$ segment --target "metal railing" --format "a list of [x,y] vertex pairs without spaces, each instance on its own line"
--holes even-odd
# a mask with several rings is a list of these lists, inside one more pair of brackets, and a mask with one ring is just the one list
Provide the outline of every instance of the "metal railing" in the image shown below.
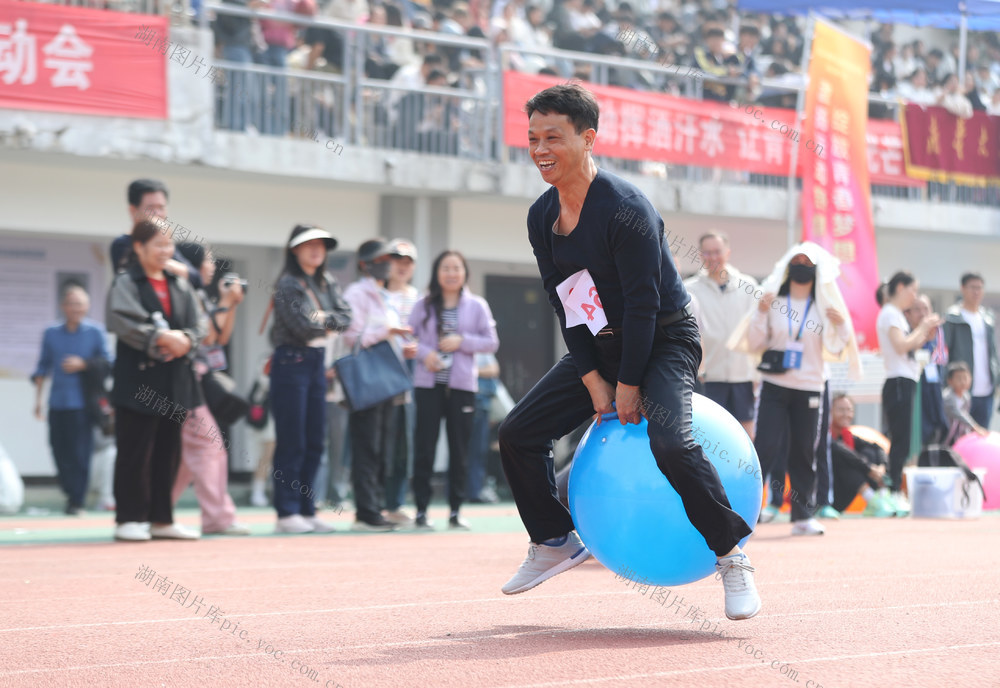
[[404,40],[433,45],[440,53],[465,50],[492,52],[487,41],[355,24],[331,19],[268,11],[253,11],[229,4],[205,4],[202,22],[206,28],[211,14],[270,19],[326,30],[341,43],[340,62],[332,72],[276,67],[227,60],[215,62],[221,73],[216,98],[216,125],[222,128],[274,136],[299,135],[311,139],[313,134],[335,137],[342,143],[431,154],[487,159],[493,159],[492,121],[496,111],[487,84],[496,81],[489,69],[461,69],[459,87],[453,88],[403,85],[389,80],[369,77],[366,57],[376,41]]
[[[699,71],[690,76],[688,68],[629,57],[605,56],[555,49],[528,48],[512,44],[493,45],[486,40],[384,26],[361,25],[327,18],[268,11],[254,11],[232,4],[194,2],[202,28],[208,29],[211,18],[222,16],[277,20],[327,31],[340,41],[340,64],[326,71],[255,64],[248,49],[240,60],[215,60],[220,75],[215,94],[215,127],[257,133],[265,136],[332,137],[344,144],[530,165],[526,149],[505,147],[503,127],[503,71],[526,65],[548,65],[568,80],[585,71],[591,84],[622,86],[701,100],[705,83],[727,85],[738,100],[745,97],[745,79],[716,77]],[[369,50],[382,41],[404,41],[431,46],[448,59],[456,53],[477,53],[484,58],[480,66],[461,65],[457,88],[417,86],[422,79],[406,84],[368,74]],[[695,182],[746,184],[770,188],[787,188],[786,177],[690,165],[601,157],[598,163],[613,171]],[[1000,190],[930,182],[920,186],[871,185],[874,196],[1000,207]],[[192,18],[192,0],[57,0],[58,4],[93,7],[117,11],[170,15],[175,22]],[[761,86],[770,92],[797,94],[802,87],[764,78]],[[899,102],[869,93],[869,103],[879,103],[895,114]]]

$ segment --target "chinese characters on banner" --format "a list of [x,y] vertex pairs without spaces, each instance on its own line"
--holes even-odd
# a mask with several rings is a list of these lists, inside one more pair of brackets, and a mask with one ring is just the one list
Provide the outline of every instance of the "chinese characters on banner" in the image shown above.
[[1000,184],[1000,148],[997,143],[1000,132],[1000,117],[990,116],[983,112],[975,112],[970,119],[961,119],[941,107],[926,107],[910,104],[905,107],[902,123],[907,173],[916,178],[946,183],[951,182],[970,185]]
[[166,58],[158,51],[151,51],[134,38],[140,27],[149,25],[167,31],[167,18],[37,3],[0,0],[0,108],[163,119],[167,118]]
[[870,60],[868,47],[824,22],[816,20],[805,103],[804,138],[810,138],[825,151],[824,156],[807,155],[803,161],[801,206],[802,210],[803,240],[810,240],[824,247],[841,261],[838,283],[849,308],[860,349],[877,348],[875,325],[878,307],[873,295],[879,283],[874,230],[871,212],[867,141],[867,88]]
[[[809,137],[800,133],[795,140],[779,132],[782,124],[787,125],[785,132],[794,129],[794,111],[755,107],[760,113],[757,117],[724,104],[694,101],[662,94],[638,92],[630,89],[584,84],[596,97],[601,109],[595,153],[611,157],[728,169],[787,177],[793,145],[799,145],[799,173],[805,158],[818,155],[806,146]],[[868,127],[868,153],[872,183],[896,186],[923,186],[924,182],[910,179],[905,173],[900,125],[891,121],[872,121]],[[536,92],[563,82],[557,78],[511,72],[504,74],[504,136],[507,147],[528,148],[527,122],[523,106]],[[829,148],[819,153],[824,159],[829,155]]]

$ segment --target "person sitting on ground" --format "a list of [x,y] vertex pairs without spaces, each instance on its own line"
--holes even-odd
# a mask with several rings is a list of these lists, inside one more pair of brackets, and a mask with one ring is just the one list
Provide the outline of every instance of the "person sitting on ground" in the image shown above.
[[858,494],[868,503],[863,516],[890,517],[896,516],[897,510],[884,485],[888,457],[883,449],[877,445],[855,436],[850,429],[854,421],[854,403],[846,393],[841,392],[835,394],[831,403],[831,454],[833,474],[834,499],[832,505],[839,512],[844,512]]
[[948,431],[944,441],[947,446],[951,446],[961,437],[970,432],[975,432],[982,436],[987,436],[990,432],[975,421],[970,412],[972,398],[970,392],[972,381],[971,371],[968,365],[961,361],[956,361],[949,364],[947,368],[947,388],[943,393],[944,412],[948,423]]

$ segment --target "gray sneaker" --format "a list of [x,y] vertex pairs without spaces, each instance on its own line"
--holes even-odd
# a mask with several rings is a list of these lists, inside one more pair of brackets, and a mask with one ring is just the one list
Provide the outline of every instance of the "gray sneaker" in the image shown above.
[[501,589],[504,594],[513,595],[529,590],[550,578],[583,563],[591,556],[574,530],[567,534],[567,541],[562,546],[552,546],[531,542],[528,555],[517,572]]

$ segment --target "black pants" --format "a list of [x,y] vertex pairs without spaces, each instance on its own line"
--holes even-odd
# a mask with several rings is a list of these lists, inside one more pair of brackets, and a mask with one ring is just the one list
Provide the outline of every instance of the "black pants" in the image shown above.
[[392,399],[368,409],[351,412],[348,423],[351,445],[351,472],[357,520],[372,523],[382,521],[381,510],[383,502],[383,488],[385,473],[386,459],[390,451],[389,440],[394,408]]
[[910,438],[912,427],[912,415],[917,383],[911,379],[899,377],[886,378],[882,392],[883,413],[886,420],[886,433],[890,441],[888,476],[893,490],[899,491],[901,487],[903,469],[910,453]]
[[[693,317],[658,329],[641,385],[651,449],[658,467],[681,498],[689,519],[716,555],[723,556],[752,531],[740,515],[733,511],[715,469],[691,434],[691,396],[701,357],[699,334]],[[595,413],[591,397],[578,374],[570,355],[565,356],[520,400],[501,425],[498,433],[503,467],[521,517],[533,543],[561,536],[575,528],[569,511],[559,500],[555,482],[552,449],[553,440],[563,437]],[[616,380],[622,353],[621,336],[595,339],[601,376],[614,385]]]
[[[870,469],[864,469],[859,466],[858,459],[862,458],[857,451],[851,449],[842,442],[833,442],[832,446],[834,498],[832,502],[833,509],[843,512],[854,501],[863,485],[867,484],[874,489],[878,489],[878,484],[868,476]],[[882,462],[875,462],[871,465],[877,465]],[[866,457],[861,460],[871,460]]]
[[449,502],[451,510],[456,511],[461,507],[465,499],[467,475],[466,461],[475,412],[476,394],[470,391],[451,389],[444,384],[436,384],[434,388],[415,388],[416,422],[413,488],[417,512],[426,512],[432,496],[431,481],[442,416],[445,418],[449,456],[448,468]]
[[94,441],[93,424],[86,410],[82,409],[64,410],[50,410],[48,415],[50,444],[57,470],[59,484],[66,496],[70,506],[83,507],[88,485],[90,465]]
[[810,518],[815,511],[816,473],[815,467],[816,453],[816,439],[820,413],[821,393],[791,389],[764,381],[761,388],[754,444],[761,464],[762,475],[772,475],[772,491],[778,476],[772,474],[775,461],[787,461],[792,509],[791,517],[794,522]]
[[829,389],[829,382],[825,382],[822,400],[820,421],[816,445],[816,460],[817,482],[816,502],[818,507],[828,506],[832,504],[833,497],[832,490],[832,462],[830,446],[830,423],[831,401]]
[[124,407],[116,406],[115,426],[117,450],[114,474],[114,492],[116,503],[116,523],[133,522],[172,523],[172,490],[181,457],[181,424],[169,417],[142,414]]

